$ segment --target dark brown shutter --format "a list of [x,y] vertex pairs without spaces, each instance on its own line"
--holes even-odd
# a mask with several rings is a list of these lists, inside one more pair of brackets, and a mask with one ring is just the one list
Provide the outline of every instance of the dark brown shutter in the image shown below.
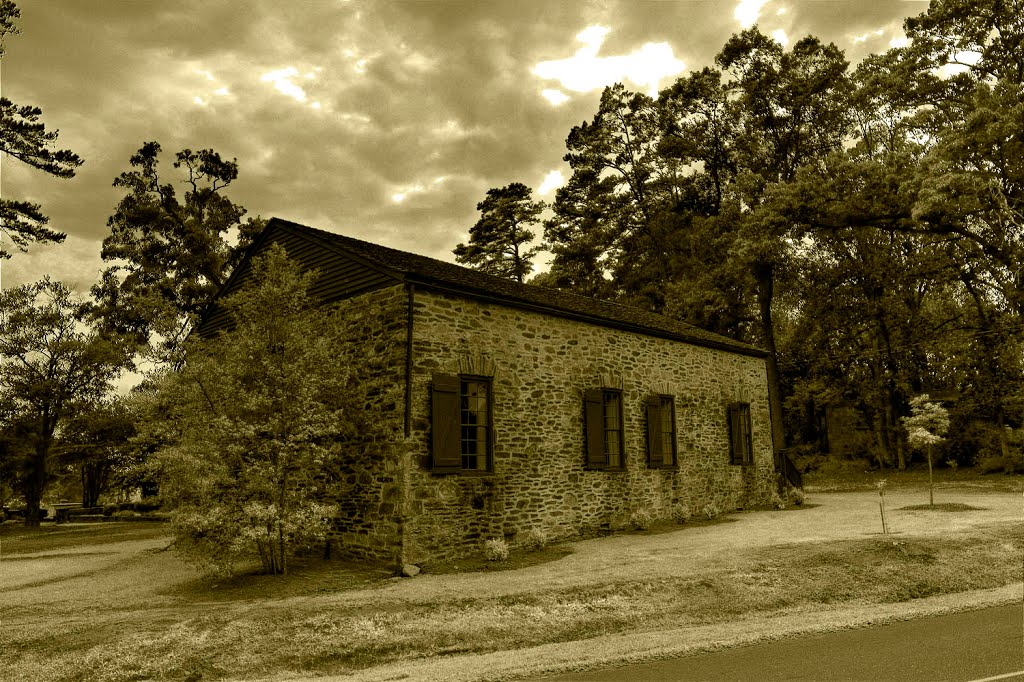
[[460,380],[458,376],[439,374],[434,374],[432,378],[432,470],[437,471],[461,471],[460,406]]
[[648,462],[650,467],[654,468],[663,466],[665,457],[663,450],[663,440],[661,436],[662,409],[660,396],[650,396],[646,402],[648,454],[649,458]]
[[601,468],[607,466],[607,459],[604,449],[604,421],[603,392],[599,389],[589,389],[584,392],[585,408],[585,418],[587,463],[588,467]]
[[739,403],[733,403],[728,406],[728,425],[730,445],[730,463],[735,464],[742,464],[742,459],[743,437],[741,423]]
[[745,403],[740,405],[740,419],[743,435],[742,444],[743,442],[742,462],[745,464],[753,464],[752,439],[750,405]]

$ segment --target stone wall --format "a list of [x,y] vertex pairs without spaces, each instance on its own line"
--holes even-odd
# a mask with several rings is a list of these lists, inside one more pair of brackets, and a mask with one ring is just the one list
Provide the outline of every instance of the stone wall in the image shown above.
[[[765,364],[762,359],[417,289],[415,294],[412,401],[413,432],[405,444],[408,469],[403,562],[421,563],[479,552],[482,540],[500,536],[514,541],[516,534],[537,526],[556,537],[574,537],[624,525],[633,511],[644,507],[656,517],[670,517],[674,506],[685,502],[696,514],[709,503],[724,511],[769,500],[774,484]],[[492,475],[435,474],[430,471],[430,381],[433,372],[493,375],[493,412],[495,435]],[[585,469],[583,391],[603,387],[622,388],[625,426],[626,465],[624,472]],[[671,470],[647,468],[644,400],[653,393],[675,395],[678,468]],[[733,401],[750,402],[755,463],[751,466],[730,465],[726,407]]]
[[344,454],[340,468],[336,473],[335,502],[341,508],[330,538],[332,556],[366,562],[396,564],[400,558],[404,485],[401,467],[401,454],[403,450],[407,308],[406,288],[399,285],[361,295],[335,304],[343,322],[345,343],[338,348],[338,361],[349,364],[353,370],[353,380],[369,421],[356,442],[343,444]]

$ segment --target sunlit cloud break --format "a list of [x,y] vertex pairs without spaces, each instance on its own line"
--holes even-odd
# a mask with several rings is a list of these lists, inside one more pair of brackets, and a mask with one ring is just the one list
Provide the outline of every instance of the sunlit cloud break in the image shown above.
[[870,39],[872,39],[883,36],[885,32],[885,29],[878,29],[874,31],[870,31],[859,35],[852,36],[852,42],[856,44],[859,43],[863,43]]
[[[308,98],[304,89],[292,80],[300,75],[298,70],[294,67],[287,67],[264,73],[260,78],[261,82],[270,82],[277,91],[301,103],[306,103]],[[316,77],[319,68],[301,75],[308,80]],[[320,102],[311,102],[311,108],[320,109]]]
[[565,183],[565,175],[559,170],[552,170],[545,176],[537,190],[538,196],[545,196],[551,194]]
[[761,9],[771,0],[740,0],[737,5],[734,11],[734,17],[744,29],[749,28],[756,23],[760,15]]
[[570,100],[569,96],[560,90],[556,89],[545,89],[541,91],[541,95],[556,107]]
[[412,196],[428,192],[432,188],[436,188],[448,180],[448,176],[439,176],[434,178],[428,185],[418,182],[401,188],[397,191],[392,193],[390,197],[393,203],[399,204],[404,202]]
[[[543,79],[557,80],[563,88],[576,92],[586,92],[596,90],[615,83],[627,80],[638,86],[645,87],[652,96],[657,94],[659,84],[662,79],[680,74],[686,67],[685,63],[674,56],[672,47],[664,42],[643,44],[639,49],[627,55],[615,56],[597,56],[610,29],[603,26],[590,26],[575,37],[583,44],[572,57],[540,62],[534,66],[533,73]],[[564,94],[557,90],[550,89],[541,92],[553,104],[562,103],[555,93]]]

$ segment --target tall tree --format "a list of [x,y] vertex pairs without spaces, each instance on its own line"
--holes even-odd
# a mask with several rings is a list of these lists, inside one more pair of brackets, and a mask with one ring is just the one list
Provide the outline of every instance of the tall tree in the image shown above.
[[529,246],[535,235],[529,228],[539,223],[539,216],[546,206],[543,202],[532,200],[532,189],[519,182],[488,190],[485,199],[477,204],[477,210],[481,212],[481,217],[470,230],[469,243],[459,243],[453,251],[457,262],[467,264],[490,274],[513,279],[521,283],[532,270],[532,260],[541,249]]
[[[69,150],[53,149],[59,133],[55,130],[47,131],[41,119],[42,112],[37,106],[19,105],[4,97],[0,97],[0,154],[6,155],[54,177],[69,178],[74,176],[76,168],[83,163],[81,158]],[[25,251],[32,242],[62,242],[66,235],[47,226],[48,218],[43,213],[40,205],[36,203],[0,197],[0,259],[10,258],[12,254],[3,243],[2,237],[8,237],[17,249]],[[12,0],[0,0],[0,59],[5,51],[5,40],[8,35],[20,33],[14,21],[20,16],[20,11]]]
[[787,54],[778,43],[760,33],[755,27],[730,38],[715,60],[731,76],[726,88],[738,109],[738,133],[734,142],[737,173],[735,181],[736,197],[743,209],[732,258],[746,267],[750,275],[758,313],[760,342],[769,353],[767,360],[769,399],[772,413],[773,443],[777,449],[784,446],[782,400],[774,317],[778,283],[786,273],[791,247],[790,224],[761,209],[767,189],[793,181],[800,168],[821,162],[840,147],[849,128],[847,64],[842,52],[832,44],[825,45],[812,36],[799,40]]
[[246,210],[223,195],[223,190],[238,177],[238,162],[224,160],[213,149],[178,151],[173,168],[183,170],[185,191],[180,197],[173,183],[160,176],[158,158],[161,148],[157,142],[147,142],[129,161],[134,170],[124,172],[114,182],[114,186],[129,190],[107,222],[111,232],[103,241],[101,256],[109,265],[92,291],[97,303],[91,314],[102,321],[106,331],[126,336],[143,348],[151,347],[162,355],[177,349],[219,289],[263,225],[259,218],[243,220]]
[[768,188],[793,181],[800,167],[819,163],[842,146],[849,125],[847,63],[840,50],[808,36],[788,51],[755,28],[730,38],[716,59],[721,71],[707,69],[680,80],[655,101],[617,85],[606,89],[594,120],[572,129],[566,143],[573,177],[556,195],[553,218],[545,224],[545,237],[554,254],[551,279],[562,285],[686,316],[691,321],[725,327],[717,330],[736,335],[747,333],[769,351],[768,368],[774,444],[780,448],[783,442],[780,388],[774,315],[781,282],[785,281],[793,247],[789,223],[761,210]]
[[21,485],[27,506],[26,525],[38,527],[40,503],[51,476],[52,447],[59,428],[76,412],[102,398],[109,390],[125,359],[120,349],[88,327],[81,318],[82,303],[65,284],[45,279],[37,283],[22,285],[0,293],[0,402],[10,406],[8,414],[9,424],[16,424],[32,447],[25,461]]
[[[882,371],[876,377],[904,375],[884,411],[886,428],[899,449],[903,432],[897,419],[908,410],[905,395],[922,390],[911,379],[958,390],[962,398],[956,411],[973,410],[975,415],[1001,424],[1012,411],[1018,384],[1013,330],[1024,314],[1024,279],[1020,267],[1024,229],[1024,172],[1019,127],[1024,108],[1020,45],[1024,43],[1021,2],[994,0],[934,0],[927,12],[904,23],[910,45],[867,58],[853,75],[857,89],[851,101],[858,131],[852,142],[827,168],[808,169],[783,192],[775,192],[771,202],[806,233],[810,227],[816,245],[853,230],[881,232],[903,247],[878,261],[884,271],[875,279],[886,293],[880,300],[905,301],[914,290],[927,292],[919,309],[924,315],[913,338],[896,343],[915,343],[921,356],[890,363],[903,367],[898,372]],[[911,309],[900,305],[866,306],[850,308],[849,323],[875,310],[874,328],[879,331],[886,315],[888,328]],[[842,332],[839,322],[831,329]]]
[[660,220],[666,205],[670,205],[680,164],[659,154],[659,114],[654,100],[643,94],[630,92],[620,83],[604,89],[595,117],[573,128],[567,138],[565,160],[574,172],[568,182],[556,192],[553,217],[545,223],[545,242],[554,255],[552,266],[555,281],[562,286],[604,298],[625,299],[658,311],[664,306],[664,285],[669,279],[669,254],[665,246],[671,224]]

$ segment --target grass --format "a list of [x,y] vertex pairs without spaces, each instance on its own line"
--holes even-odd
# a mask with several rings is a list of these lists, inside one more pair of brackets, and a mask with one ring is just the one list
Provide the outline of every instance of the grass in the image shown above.
[[[863,460],[830,461],[817,470],[803,474],[804,487],[807,492],[852,492],[876,489],[878,482],[884,480],[889,489],[928,489],[929,477],[927,465],[918,463],[910,466],[905,470],[873,468],[870,462]],[[934,472],[935,489],[955,487],[980,492],[1020,492],[1024,487],[1024,474],[982,474],[971,468],[935,467]]]
[[[631,573],[604,572],[595,564],[587,576],[561,575],[558,560],[570,550],[557,545],[536,554],[539,562],[500,574],[464,573],[403,580],[350,565],[311,561],[283,579],[251,575],[214,583],[191,572],[170,552],[162,551],[164,526],[129,524],[119,528],[83,526],[29,533],[3,529],[4,544],[16,564],[38,563],[39,571],[53,570],[49,559],[30,556],[45,544],[48,552],[82,554],[119,538],[151,541],[152,548],[111,558],[105,572],[6,590],[0,579],[0,610],[5,638],[0,639],[0,680],[113,681],[148,679],[232,679],[295,674],[345,674],[390,662],[414,661],[436,656],[491,652],[611,635],[731,622],[752,617],[817,612],[839,603],[890,604],[932,595],[1002,586],[1022,579],[1021,553],[1024,549],[1024,523],[1003,521],[946,537],[932,536],[867,537],[824,542],[802,542],[691,555],[673,571],[653,571],[641,561]],[[667,531],[589,541],[627,553],[637,540],[672,548],[672,540],[703,533],[707,528],[690,525]],[[539,570],[558,579],[545,582],[530,578]],[[90,590],[97,593],[85,609],[80,598]]]
[[21,522],[0,523],[0,556],[13,555],[20,555],[59,549],[68,549],[87,545],[92,546],[109,542],[123,542],[127,540],[143,540],[166,536],[167,529],[158,524],[142,523],[121,523],[63,524],[45,523],[35,529],[26,528]]
[[905,511],[934,511],[953,512],[976,511],[981,511],[984,509],[963,503],[937,503],[935,504],[922,504],[903,506],[898,509]]

